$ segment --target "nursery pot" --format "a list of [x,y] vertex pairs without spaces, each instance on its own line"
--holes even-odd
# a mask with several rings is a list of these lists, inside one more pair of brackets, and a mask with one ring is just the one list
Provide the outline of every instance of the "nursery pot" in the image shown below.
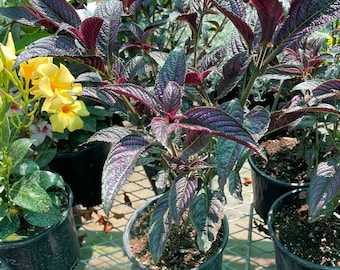
[[[280,241],[277,237],[273,227],[273,223],[276,215],[284,206],[290,204],[299,197],[299,192],[308,190],[305,188],[301,188],[286,193],[279,197],[273,204],[270,209],[268,216],[268,228],[274,244],[276,265],[276,270],[314,270],[318,269],[325,270],[334,270],[339,268],[334,267],[324,266],[305,260],[297,256],[288,250]],[[310,239],[306,239],[307,244]]]
[[1,265],[11,270],[69,270],[75,268],[80,258],[80,248],[73,216],[72,211],[73,194],[67,185],[67,190],[69,194],[69,202],[67,208],[63,213],[63,219],[46,230],[35,236],[26,240],[14,241],[0,243],[0,257]]
[[295,189],[300,188],[308,187],[310,183],[297,184],[299,183],[289,183],[282,180],[273,178],[265,174],[265,172],[259,169],[254,163],[251,155],[248,160],[251,168],[251,172],[253,192],[253,204],[256,211],[263,219],[267,223],[269,209],[277,198],[286,193]]
[[58,153],[57,156],[48,164],[51,170],[60,174],[66,182],[70,185],[74,195],[74,204],[81,204],[86,207],[98,205],[101,203],[101,179],[103,166],[110,147],[109,143],[100,142],[96,142],[91,144],[86,148],[76,152],[68,153]]
[[[150,205],[156,200],[157,200],[159,196],[156,197],[148,201],[142,206],[133,213],[128,222],[125,228],[123,235],[123,240],[124,248],[125,252],[135,268],[133,269],[140,269],[147,270],[151,268],[149,268],[142,264],[136,259],[132,253],[130,246],[130,242],[131,232],[137,219],[147,208]],[[218,250],[219,251],[207,260],[207,261],[196,268],[190,268],[193,270],[195,269],[200,270],[222,270],[223,254],[226,245],[228,240],[229,232],[228,221],[225,215],[222,223],[224,230],[224,236],[223,241],[221,245]]]

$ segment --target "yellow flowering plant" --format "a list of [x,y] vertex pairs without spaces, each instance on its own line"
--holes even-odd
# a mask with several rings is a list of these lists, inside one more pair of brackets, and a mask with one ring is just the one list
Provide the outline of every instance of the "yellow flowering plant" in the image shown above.
[[[63,217],[62,212],[68,204],[68,197],[63,179],[57,174],[47,171],[41,170],[39,166],[35,161],[32,149],[35,141],[28,137],[30,128],[35,122],[37,113],[41,110],[40,101],[42,97],[37,91],[33,96],[32,90],[38,91],[40,81],[46,77],[36,74],[34,66],[44,63],[52,65],[52,58],[38,58],[24,64],[19,71],[13,70],[15,55],[14,44],[10,34],[6,45],[0,44],[0,242],[19,240],[35,235],[61,220]],[[53,108],[52,105],[45,108]],[[66,123],[66,127],[71,126]]]

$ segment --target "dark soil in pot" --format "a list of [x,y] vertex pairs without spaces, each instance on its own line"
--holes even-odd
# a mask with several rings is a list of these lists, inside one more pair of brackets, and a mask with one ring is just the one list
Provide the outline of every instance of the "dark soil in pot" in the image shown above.
[[[340,209],[337,209],[338,218],[335,214],[326,219],[324,219],[312,223],[308,221],[307,191],[289,193],[289,196],[280,197],[272,206],[273,212],[268,221],[269,229],[275,241],[279,241],[289,252],[306,261],[313,263],[310,268],[295,268],[298,269],[318,269],[313,264],[321,266],[335,268],[339,269],[340,265],[340,218],[339,220]],[[286,269],[286,266],[277,269]],[[277,263],[281,264],[280,259]],[[277,249],[276,252],[282,252]],[[329,269],[327,268],[319,268],[322,269]],[[286,259],[282,261],[288,261]]]
[[[195,240],[196,233],[192,226],[188,226],[186,231],[179,232],[177,226],[173,225],[170,233],[169,240],[165,247],[163,254],[160,260],[156,265],[153,263],[151,255],[148,248],[148,237],[149,223],[152,210],[154,203],[148,207],[148,209],[140,214],[132,227],[130,239],[130,246],[132,254],[136,260],[142,264],[146,269],[159,270],[168,270],[172,269],[185,270],[194,268],[195,269],[219,252],[223,244],[226,245],[225,234],[225,229],[223,225],[218,234],[218,238],[214,243],[211,249],[206,253],[205,253],[197,248],[196,239]],[[213,267],[208,269],[218,269]],[[225,218],[224,223],[227,222]]]
[[286,136],[271,139],[261,142],[260,146],[264,149],[266,153],[268,158],[268,162],[257,156],[253,157],[254,164],[260,169],[264,171],[267,175],[273,178],[289,183],[293,183],[302,184],[309,181],[307,171],[308,173],[308,166],[300,155],[301,152],[299,142],[297,138]]
[[249,158],[249,163],[251,167],[254,207],[256,211],[263,219],[266,224],[267,221],[269,208],[276,199],[287,192],[297,188],[309,185],[308,171],[308,167],[301,156],[301,147],[303,147],[296,138],[287,136],[278,136],[261,142],[261,146],[265,149],[268,158],[268,162],[257,156],[253,156]]

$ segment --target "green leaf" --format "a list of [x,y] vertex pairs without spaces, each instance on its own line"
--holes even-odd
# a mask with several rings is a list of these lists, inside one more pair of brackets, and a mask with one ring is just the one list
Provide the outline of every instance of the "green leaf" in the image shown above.
[[9,156],[12,158],[13,162],[13,167],[21,161],[25,156],[27,152],[33,143],[34,142],[30,139],[26,138],[21,138],[16,140],[9,146],[9,147],[7,151]]
[[20,225],[20,220],[18,216],[14,216],[10,218],[7,216],[0,220],[0,242],[4,241],[7,237],[18,230]]
[[39,171],[38,171],[31,175],[29,179],[24,178],[19,181],[15,182],[9,192],[10,197],[13,202],[17,205],[25,209],[36,212],[43,213],[49,212],[52,205],[51,200],[47,192],[43,188],[38,185],[39,181],[40,175]]
[[33,212],[28,210],[24,210],[24,218],[29,224],[40,227],[45,227],[50,226],[62,220],[63,216],[58,207],[52,206],[49,211],[43,213]]
[[57,149],[55,148],[50,148],[46,150],[41,152],[41,153],[35,161],[39,166],[41,168],[46,167],[50,162],[56,155],[57,153]]
[[18,178],[25,176],[28,176],[32,174],[36,171],[39,171],[40,169],[39,167],[33,160],[29,159],[25,159],[23,160],[13,168],[13,172],[12,172],[15,177]]
[[0,147],[7,146],[10,139],[10,129],[9,122],[7,117],[5,117],[2,121],[0,127],[1,125],[0,134]]
[[157,262],[160,258],[164,249],[167,238],[170,231],[171,225],[171,219],[169,213],[169,192],[163,194],[158,200],[155,208],[153,211],[150,222],[149,239],[149,246],[152,257],[154,262]]
[[64,183],[63,179],[59,174],[48,171],[40,171],[39,186],[46,190],[51,187],[59,187],[63,189],[64,189]]
[[203,189],[202,189],[198,195],[194,199],[190,208],[189,215],[194,227],[197,232],[197,242],[199,249],[205,251],[209,250],[212,244],[216,239],[219,230],[221,226],[224,213],[225,198],[221,191],[217,190],[209,194]]

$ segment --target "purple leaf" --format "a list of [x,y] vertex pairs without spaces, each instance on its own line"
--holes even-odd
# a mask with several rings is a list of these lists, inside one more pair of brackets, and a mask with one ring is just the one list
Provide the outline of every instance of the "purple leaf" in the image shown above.
[[340,91],[340,79],[333,79],[326,81],[320,84],[316,87],[313,90],[313,94],[318,96],[332,92],[333,90],[337,90]]
[[87,143],[97,141],[101,141],[113,144],[113,145],[117,144],[120,140],[130,134],[132,132],[128,129],[123,127],[113,126],[111,127],[105,128],[98,131],[87,140]]
[[197,242],[199,249],[205,251],[209,250],[212,244],[216,239],[219,230],[221,226],[224,213],[225,198],[221,191],[216,190],[211,193],[207,194],[204,189],[201,189],[200,193],[196,195],[190,207],[189,215],[194,227],[197,232]]
[[182,93],[182,88],[178,83],[171,81],[170,81],[166,86],[164,90],[163,97],[162,101],[163,105],[164,112],[168,114],[172,120],[173,119],[181,107],[183,94]]
[[118,192],[121,188],[127,179],[133,171],[135,165],[138,158],[147,148],[151,146],[150,142],[143,136],[139,134],[132,134],[122,138],[117,144],[112,147],[108,155],[103,168],[102,181],[102,191],[103,209],[108,216],[112,206],[115,198]]
[[157,77],[155,84],[155,92],[159,100],[163,100],[163,93],[167,85],[171,80],[183,86],[184,82],[186,69],[184,52],[181,50],[172,50],[169,54],[164,64],[160,70]]
[[[332,207],[329,209],[326,208],[330,203],[340,195],[340,158],[331,158],[326,161],[319,163],[317,169],[313,171],[311,177],[311,181],[309,189],[309,199],[308,203],[309,207],[309,215],[313,221],[317,220],[324,211],[327,210],[331,213],[335,207]],[[339,205],[335,202],[335,206]]]
[[110,85],[104,86],[99,89],[102,91],[106,91],[110,92],[111,91],[115,93],[124,95],[125,96],[130,97],[136,100],[137,100],[146,106],[155,114],[160,114],[163,110],[161,101],[154,95],[145,89],[137,85],[131,84],[122,84],[120,85]]
[[31,0],[30,2],[33,8],[34,8],[42,14],[53,21],[54,21],[60,24],[60,23],[64,22],[78,29],[79,29],[81,22],[80,18],[74,7],[66,1],[64,0],[59,1],[51,0]]
[[96,17],[91,17],[86,19],[82,22],[80,27],[80,31],[82,35],[82,39],[90,53],[95,53],[98,34],[103,23],[103,19]]
[[[215,5],[217,9],[221,11],[224,15],[228,17],[235,26],[242,36],[247,44],[247,45],[251,49],[254,38],[254,35],[251,28],[250,27],[243,19],[243,15],[239,12],[244,9],[242,9],[235,3],[238,1],[232,0],[234,1],[226,0],[214,0],[211,4]],[[234,6],[238,6],[238,9],[233,9]],[[239,13],[234,13],[237,12]]]
[[282,3],[277,0],[250,0],[251,4],[256,8],[259,18],[262,30],[262,34],[261,43],[266,44],[270,41],[271,41],[273,34],[280,20],[283,16],[283,10]]
[[191,155],[195,154],[205,147],[210,140],[212,135],[211,134],[197,131],[186,130],[186,134],[184,144],[184,148],[180,156],[182,160],[187,160]]
[[180,121],[179,126],[185,129],[201,131],[210,133],[214,135],[224,137],[239,143],[249,148],[262,156],[264,156],[259,146],[254,140],[248,131],[236,120],[225,112],[219,109],[212,107],[196,107],[198,108],[191,109],[183,114],[183,117]]
[[174,180],[175,182],[170,188],[170,201],[175,202],[170,204],[170,215],[177,225],[181,219],[184,212],[188,206],[191,202],[195,194],[198,185],[196,177],[193,175],[184,174],[179,176],[178,178]]
[[171,218],[169,214],[169,192],[165,192],[158,200],[156,206],[151,217],[150,223],[149,236],[149,245],[151,254],[154,262],[157,262],[160,258],[163,252],[170,230],[172,224],[171,222]]
[[222,70],[223,77],[218,86],[216,90],[218,95],[216,99],[220,99],[224,97],[236,86],[239,81],[243,78],[245,70],[247,69],[251,59],[250,58],[249,54],[246,52],[241,52],[241,53],[234,56],[234,57],[227,61],[227,62],[223,67],[223,72]]
[[118,33],[119,27],[121,23],[121,16],[123,12],[123,7],[122,2],[117,0],[111,1],[100,1],[95,11],[94,15],[98,17],[103,19],[103,23],[98,36],[97,43],[98,49],[108,65],[111,61],[111,59],[113,52],[113,47]]
[[297,1],[292,1],[292,4],[289,10],[289,14],[288,15],[280,27],[276,32],[273,39],[273,44],[275,48],[276,53],[279,53],[283,48],[287,47],[292,43],[300,39],[306,37],[310,33],[318,29],[336,19],[340,16],[340,4],[339,0],[301,0]]
[[169,136],[176,130],[177,126],[177,124],[171,123],[169,124],[164,118],[160,117],[153,117],[150,126],[151,124],[151,129],[157,141],[159,141],[164,147],[169,149]]

